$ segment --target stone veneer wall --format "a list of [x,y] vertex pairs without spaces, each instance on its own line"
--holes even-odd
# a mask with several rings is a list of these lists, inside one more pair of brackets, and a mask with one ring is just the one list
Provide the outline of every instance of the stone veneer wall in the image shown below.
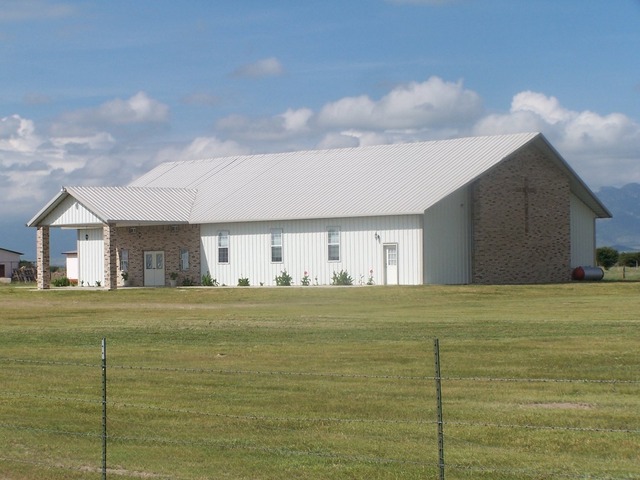
[[37,285],[38,289],[49,289],[50,287],[51,276],[50,269],[50,231],[48,226],[37,226],[37,243],[36,247],[37,251]]
[[[129,250],[129,280],[133,286],[144,286],[144,251],[164,251],[165,259],[165,285],[169,284],[170,273],[175,272],[179,273],[178,285],[188,278],[195,284],[200,284],[200,225],[162,225],[160,226],[140,226],[133,229],[122,227],[117,228],[117,260],[119,285],[123,284],[120,268],[120,252],[124,249]],[[189,269],[185,271],[180,271],[180,251],[183,247],[189,251]]]
[[117,244],[117,228],[110,224],[103,226],[104,254],[105,275],[104,280],[106,288],[111,290],[117,288],[118,280]]
[[473,209],[474,222],[473,283],[484,284],[558,283],[570,280],[570,189],[568,177],[551,161],[535,148],[531,147],[506,160],[478,180],[473,189],[474,205]]

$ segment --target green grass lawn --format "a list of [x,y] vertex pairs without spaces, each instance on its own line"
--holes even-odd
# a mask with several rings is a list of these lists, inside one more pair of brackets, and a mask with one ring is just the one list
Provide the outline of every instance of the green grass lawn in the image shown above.
[[102,373],[100,339],[107,338],[108,366],[108,478],[243,479],[438,479],[438,457],[433,340],[439,337],[443,396],[446,479],[640,478],[640,282],[616,282],[609,271],[604,282],[538,286],[357,287],[119,289],[113,292],[85,289],[37,291],[30,287],[0,285],[0,479],[101,479]]

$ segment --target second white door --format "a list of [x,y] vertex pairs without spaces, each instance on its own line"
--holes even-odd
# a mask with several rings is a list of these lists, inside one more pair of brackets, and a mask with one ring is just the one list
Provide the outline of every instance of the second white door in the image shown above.
[[398,285],[398,244],[385,244],[383,248],[385,264],[385,269],[384,273],[385,277],[385,285]]

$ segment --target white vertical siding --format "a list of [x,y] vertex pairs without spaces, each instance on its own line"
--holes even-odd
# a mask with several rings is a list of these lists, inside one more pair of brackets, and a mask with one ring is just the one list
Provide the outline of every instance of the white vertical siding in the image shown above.
[[77,201],[71,195],[61,202],[61,204],[42,221],[42,225],[57,226],[88,225],[101,225],[102,221]]
[[593,211],[572,193],[571,198],[570,222],[571,242],[571,267],[574,268],[580,266],[595,266],[595,215]]
[[[293,277],[293,282],[299,285],[303,276],[307,271],[312,284],[329,285],[334,272],[347,271],[358,285],[361,281],[366,284],[371,269],[375,284],[383,283],[383,243],[398,243],[398,256],[399,284],[422,284],[422,215],[394,216],[241,223],[213,224],[201,225],[202,253],[201,270],[203,274],[209,272],[220,284],[236,285],[240,277],[248,277],[252,285],[275,285],[275,277],[285,270]],[[340,228],[340,261],[328,261],[327,232],[329,227]],[[230,233],[229,264],[217,263],[217,233],[227,229]],[[271,263],[271,231],[275,228],[283,229],[283,262]]]
[[105,287],[104,278],[105,267],[104,262],[104,252],[103,229],[99,228],[97,229],[79,229],[77,240],[78,262],[78,284],[86,286],[96,286],[96,282],[98,281]]
[[471,216],[471,204],[469,191],[466,187],[456,191],[425,211],[424,220],[424,258],[425,284],[467,284],[471,282],[472,223]]

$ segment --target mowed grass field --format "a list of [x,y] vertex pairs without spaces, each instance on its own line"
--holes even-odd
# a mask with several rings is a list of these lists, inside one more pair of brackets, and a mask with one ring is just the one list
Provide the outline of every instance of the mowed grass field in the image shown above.
[[107,478],[244,479],[412,479],[439,478],[433,338],[440,339],[446,479],[640,478],[640,282],[605,282],[536,286],[325,287],[122,289],[113,292],[84,289],[53,289],[47,292],[16,285],[0,287],[0,479],[75,479],[102,478],[102,393],[101,338],[107,338]]

